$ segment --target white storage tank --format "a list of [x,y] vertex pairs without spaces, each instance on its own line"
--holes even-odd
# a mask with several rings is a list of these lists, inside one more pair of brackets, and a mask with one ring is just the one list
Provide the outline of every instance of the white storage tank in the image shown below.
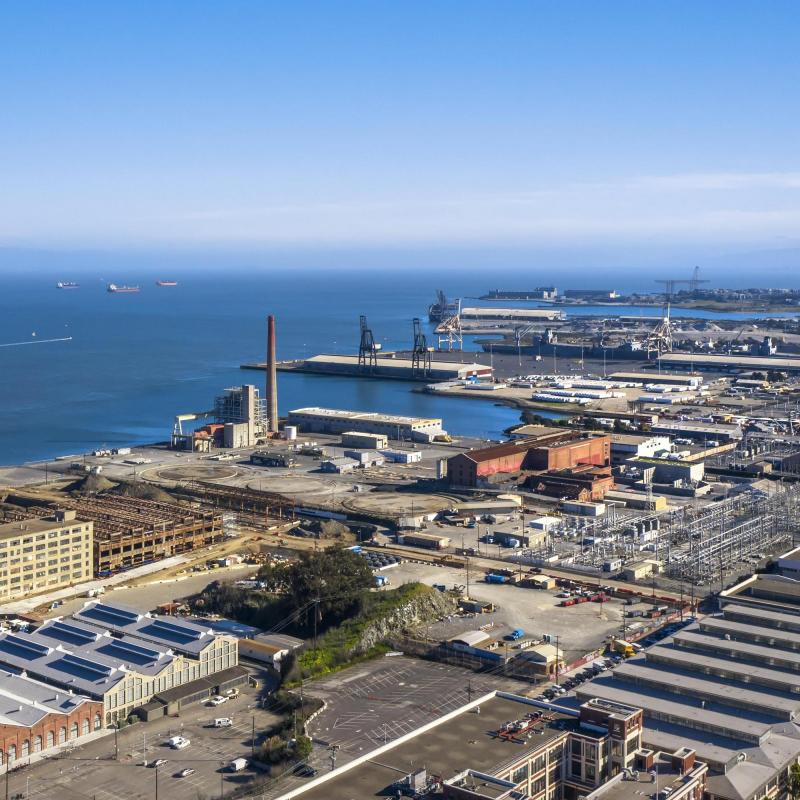
[[298,430],[297,426],[290,426],[288,425],[284,427],[284,438],[289,441],[293,441],[297,439]]

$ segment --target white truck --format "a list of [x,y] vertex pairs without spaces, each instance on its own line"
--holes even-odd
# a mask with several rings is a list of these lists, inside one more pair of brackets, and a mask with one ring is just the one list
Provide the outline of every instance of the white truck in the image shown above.
[[243,770],[247,768],[248,764],[247,760],[243,758],[236,758],[229,763],[228,768],[230,772],[238,772]]

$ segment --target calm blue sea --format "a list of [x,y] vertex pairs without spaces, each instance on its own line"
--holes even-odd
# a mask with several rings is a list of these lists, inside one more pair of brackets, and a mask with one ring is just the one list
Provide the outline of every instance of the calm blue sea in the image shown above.
[[[293,358],[320,352],[356,352],[359,314],[365,313],[383,349],[410,347],[412,318],[415,314],[425,319],[427,308],[439,286],[453,295],[478,296],[494,286],[520,288],[548,282],[541,276],[530,278],[524,274],[472,273],[397,270],[317,271],[310,269],[248,269],[246,264],[204,269],[143,267],[131,256],[123,262],[38,269],[35,265],[3,274],[0,296],[0,344],[72,336],[71,342],[0,348],[0,411],[2,415],[0,463],[9,464],[80,452],[102,445],[117,446],[167,439],[176,413],[207,409],[221,389],[246,382],[263,382],[261,374],[239,370],[239,363],[263,358],[266,314],[278,316],[278,357]],[[520,419],[515,410],[473,400],[449,399],[411,393],[411,384],[283,374],[279,375],[280,412],[309,404],[441,417],[450,431],[491,438]],[[140,294],[107,294],[108,281],[142,285]],[[56,280],[79,280],[80,289],[69,291],[55,289]],[[156,278],[175,278],[181,284],[174,288],[156,288]],[[653,309],[629,309],[627,313],[653,315]],[[572,286],[590,285],[576,277]]]

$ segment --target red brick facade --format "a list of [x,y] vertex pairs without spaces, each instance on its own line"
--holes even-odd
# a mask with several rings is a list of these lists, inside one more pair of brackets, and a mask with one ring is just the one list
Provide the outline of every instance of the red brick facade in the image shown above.
[[0,724],[0,769],[4,769],[10,761],[11,766],[25,764],[31,756],[82,738],[89,734],[101,729],[103,725],[103,703],[95,701],[87,701],[68,714],[51,713],[31,728],[14,725]]

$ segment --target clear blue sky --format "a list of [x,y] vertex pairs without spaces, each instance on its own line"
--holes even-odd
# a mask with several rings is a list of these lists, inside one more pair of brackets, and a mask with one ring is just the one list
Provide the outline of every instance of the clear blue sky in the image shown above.
[[228,247],[493,245],[726,248],[730,250],[796,248],[800,236],[800,5],[796,1],[614,2],[415,0],[239,2],[107,0],[103,2],[8,0],[0,5],[0,246],[214,245]]

